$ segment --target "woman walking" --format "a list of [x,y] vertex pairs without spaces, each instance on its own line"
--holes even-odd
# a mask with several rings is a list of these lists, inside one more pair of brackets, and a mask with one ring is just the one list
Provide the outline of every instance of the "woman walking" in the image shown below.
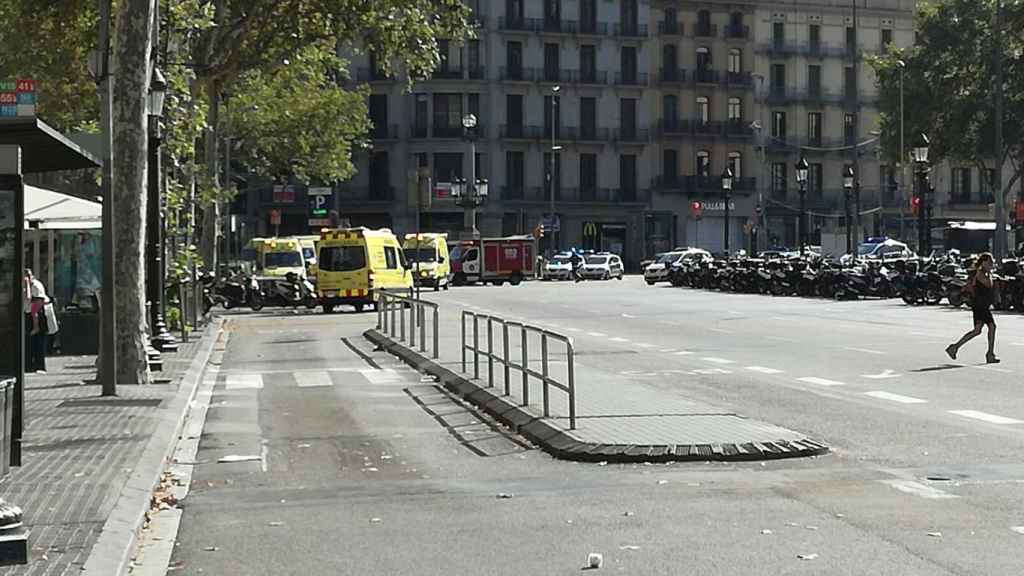
[[49,332],[45,312],[45,306],[50,302],[41,281],[35,277],[30,269],[24,269],[24,284],[26,308],[27,354],[26,371],[46,374],[46,352]]
[[992,253],[984,253],[979,256],[968,285],[973,292],[972,312],[974,328],[962,336],[960,340],[946,348],[946,352],[951,359],[955,360],[959,349],[970,340],[981,334],[982,326],[986,326],[988,330],[988,350],[986,356],[986,363],[998,363],[999,359],[995,355],[994,350],[996,327],[990,308],[994,301],[993,283],[991,277],[991,271],[994,265]]

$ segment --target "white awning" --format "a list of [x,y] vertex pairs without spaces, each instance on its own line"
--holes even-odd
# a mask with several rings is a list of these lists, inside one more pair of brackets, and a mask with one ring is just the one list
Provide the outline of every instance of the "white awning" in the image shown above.
[[53,191],[32,186],[24,185],[25,209],[25,223],[27,228],[34,227],[41,229],[96,229],[101,228],[102,207],[100,203],[73,197]]

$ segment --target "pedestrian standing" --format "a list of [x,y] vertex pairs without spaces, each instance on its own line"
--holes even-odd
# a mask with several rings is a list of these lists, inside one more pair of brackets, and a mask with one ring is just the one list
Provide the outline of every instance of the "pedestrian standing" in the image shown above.
[[972,311],[974,328],[962,336],[960,340],[946,348],[946,354],[955,361],[959,349],[970,340],[981,334],[982,326],[986,326],[988,330],[988,350],[986,356],[986,363],[998,363],[999,359],[995,355],[994,350],[996,331],[996,325],[990,308],[994,301],[994,290],[991,275],[991,271],[994,265],[994,260],[991,253],[983,253],[977,259],[968,284],[968,290],[973,292]]
[[44,286],[40,280],[34,276],[31,269],[24,269],[24,285],[26,308],[27,353],[26,372],[46,373],[46,351],[49,332],[45,312],[45,307],[49,302]]
[[573,276],[576,282],[580,282],[582,279],[581,270],[580,272],[581,264],[581,260],[580,256],[574,248],[571,253],[570,260],[571,267],[573,272]]

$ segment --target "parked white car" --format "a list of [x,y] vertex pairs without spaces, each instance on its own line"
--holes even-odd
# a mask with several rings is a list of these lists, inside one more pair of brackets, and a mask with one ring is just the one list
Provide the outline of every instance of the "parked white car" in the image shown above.
[[585,279],[601,279],[605,280],[613,278],[622,279],[624,275],[624,267],[621,259],[618,255],[612,254],[596,254],[585,256],[583,264],[581,268],[581,276]]
[[542,280],[569,280],[573,278],[572,269],[571,256],[567,254],[558,254],[546,261],[542,270]]

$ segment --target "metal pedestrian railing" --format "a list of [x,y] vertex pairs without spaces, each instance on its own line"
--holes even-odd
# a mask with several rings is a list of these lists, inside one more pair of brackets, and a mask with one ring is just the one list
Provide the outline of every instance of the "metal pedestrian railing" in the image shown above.
[[[411,348],[416,349],[418,339],[420,352],[427,353],[427,309],[431,309],[432,339],[432,358],[439,359],[439,313],[438,304],[412,297],[411,292],[406,296],[378,289],[377,311],[378,315],[377,328],[390,337],[408,343]],[[406,321],[408,315],[408,341]]]
[[[574,344],[571,338],[546,329],[486,314],[478,314],[464,309],[461,319],[461,357],[463,373],[468,373],[467,352],[473,352],[473,379],[480,379],[480,358],[487,358],[487,385],[493,388],[495,384],[494,371],[496,362],[503,367],[504,396],[511,395],[511,370],[517,370],[521,373],[522,406],[528,406],[530,402],[529,379],[533,377],[542,383],[542,404],[544,417],[550,417],[550,387],[566,392],[568,396],[569,428],[574,430],[576,422],[574,354]],[[564,383],[552,376],[549,349],[549,344],[552,340],[564,343],[566,359],[566,379]],[[540,371],[530,367],[530,334],[540,335]],[[511,355],[512,334],[518,330],[520,351],[518,363]],[[486,336],[486,349],[481,348],[480,335],[480,322],[485,322]],[[500,328],[500,355],[495,348],[495,325]],[[467,333],[467,320],[471,324],[472,334]],[[466,342],[471,337],[471,343]]]

